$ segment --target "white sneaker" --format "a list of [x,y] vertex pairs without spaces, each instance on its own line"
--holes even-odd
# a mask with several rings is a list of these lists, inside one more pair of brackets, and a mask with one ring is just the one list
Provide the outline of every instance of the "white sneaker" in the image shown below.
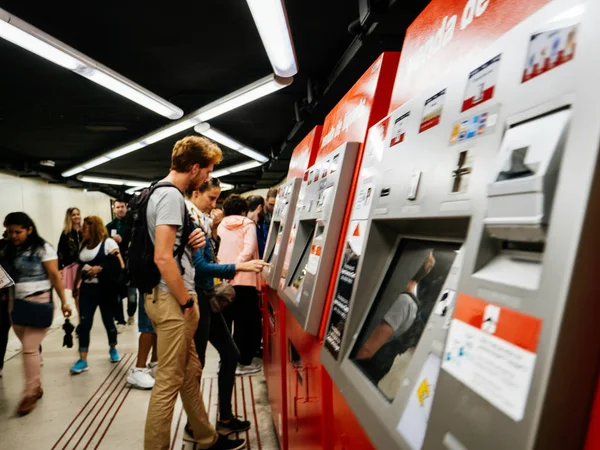
[[238,365],[236,369],[236,375],[247,375],[257,373],[262,369],[262,367],[260,363],[253,363],[249,365],[244,365],[238,364]]
[[125,331],[126,327],[126,325],[124,324],[116,324],[117,334],[121,334]]
[[154,378],[156,377],[156,373],[158,364],[158,362],[150,362],[148,365],[148,370],[150,375]]
[[141,389],[152,389],[155,383],[154,378],[149,374],[147,369],[139,368],[133,368],[127,378],[127,383],[136,388]]

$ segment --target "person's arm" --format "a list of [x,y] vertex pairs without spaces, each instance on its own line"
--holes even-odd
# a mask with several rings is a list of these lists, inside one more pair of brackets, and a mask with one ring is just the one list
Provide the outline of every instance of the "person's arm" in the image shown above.
[[190,297],[190,296],[184,284],[183,278],[174,256],[173,252],[176,240],[177,226],[171,225],[157,225],[155,235],[155,246],[154,261],[158,268],[162,278],[165,282],[170,292],[176,299],[180,305],[184,305]]
[[63,283],[62,281],[62,277],[58,269],[58,259],[53,259],[42,263],[50,281],[53,287],[56,291],[61,301],[61,307],[64,317],[71,317],[71,309],[66,300]]
[[204,253],[204,249],[198,249],[193,256],[193,262],[196,272],[196,276],[199,276],[217,278],[230,279],[234,277],[236,272],[236,264],[217,264],[208,261]]
[[65,263],[64,258],[69,252],[68,242],[68,238],[63,231],[61,234],[57,248],[58,260],[58,265],[60,271],[65,267]]
[[382,322],[376,327],[357,354],[356,359],[371,359],[377,351],[390,339],[394,332],[394,330],[387,322]]
[[242,250],[236,259],[236,264],[250,261],[258,251],[258,244],[256,231],[256,227],[254,223],[245,226],[243,231],[244,235],[243,249]]

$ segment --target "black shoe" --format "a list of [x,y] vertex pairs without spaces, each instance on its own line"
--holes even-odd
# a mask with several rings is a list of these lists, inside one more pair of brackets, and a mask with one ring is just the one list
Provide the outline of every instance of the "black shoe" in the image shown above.
[[208,448],[208,450],[238,450],[242,449],[246,447],[246,439],[228,439],[225,437],[220,435],[214,445]]
[[[223,436],[219,434],[217,440],[214,445],[208,448],[211,450],[235,450],[242,449],[246,447],[246,439],[234,439],[230,440]],[[193,431],[190,424],[188,422],[184,428],[183,441],[196,443],[197,442],[193,436]],[[248,421],[248,429],[250,425]]]
[[250,429],[251,425],[250,421],[242,421],[237,418],[238,417],[234,417],[227,423],[220,421],[217,422],[216,429],[217,433],[223,436],[228,436],[233,433],[246,431]]

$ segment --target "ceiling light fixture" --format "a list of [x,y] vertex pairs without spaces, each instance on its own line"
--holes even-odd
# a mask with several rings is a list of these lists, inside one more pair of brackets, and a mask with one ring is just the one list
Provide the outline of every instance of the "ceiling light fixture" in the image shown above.
[[179,120],[146,135],[134,141],[110,151],[91,160],[69,169],[61,174],[64,177],[69,177],[85,171],[102,164],[172,136],[195,126],[206,120],[225,113],[285,87],[289,86],[292,82],[293,78],[281,78],[274,75],[269,75],[195,111]]
[[151,92],[56,39],[0,8],[0,37],[51,62],[76,73],[142,106],[172,120],[182,118],[183,110]]
[[137,188],[143,188],[148,187],[152,184],[150,182],[131,180],[110,178],[89,176],[79,176],[78,179],[83,182],[99,184],[104,184],[122,186],[129,186]]
[[235,173],[240,172],[262,166],[261,162],[255,161],[247,162],[228,167],[212,172],[212,176],[217,178],[221,177]]
[[261,163],[265,163],[269,161],[269,158],[255,150],[245,146],[231,137],[220,131],[207,125],[205,122],[193,128],[196,132],[205,136],[212,140],[221,144],[232,150],[236,151],[249,157]]
[[227,191],[232,190],[236,187],[234,185],[226,183],[220,182],[221,191]]
[[280,76],[289,77],[296,75],[298,71],[292,38],[284,6],[283,0],[247,0],[248,5],[261,38],[264,47],[275,73]]

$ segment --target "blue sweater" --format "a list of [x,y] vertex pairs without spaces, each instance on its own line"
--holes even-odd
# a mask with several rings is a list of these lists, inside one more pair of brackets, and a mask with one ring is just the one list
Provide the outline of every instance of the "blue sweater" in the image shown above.
[[214,278],[231,279],[236,275],[235,264],[218,264],[214,263],[214,256],[211,245],[207,242],[204,248],[197,250],[193,256],[193,262],[195,269],[195,285],[197,290],[202,289],[212,289],[214,286]]

